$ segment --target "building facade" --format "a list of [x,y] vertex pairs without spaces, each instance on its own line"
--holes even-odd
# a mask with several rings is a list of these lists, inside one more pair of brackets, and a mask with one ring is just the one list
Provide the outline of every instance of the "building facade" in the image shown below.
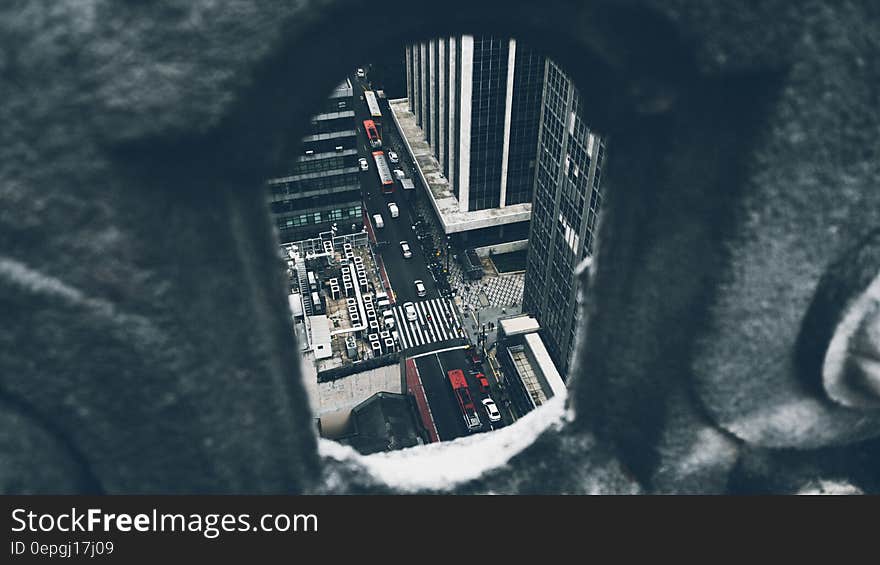
[[347,80],[334,90],[319,113],[312,118],[310,132],[302,139],[301,153],[292,164],[290,175],[271,179],[267,182],[271,209],[282,243],[317,237],[323,232],[335,232],[342,234],[360,231],[363,227],[362,198],[359,177],[357,144],[356,117],[353,105],[353,92],[351,83]]
[[410,46],[406,49],[407,93],[409,107],[441,166],[442,173],[449,181],[462,213],[531,202],[545,57],[509,38],[464,35],[428,41]]
[[533,314],[540,323],[547,350],[563,375],[567,374],[575,333],[577,309],[577,282],[573,274],[578,263],[591,256],[599,211],[602,203],[601,174],[605,152],[605,141],[592,132],[583,119],[582,99],[573,83],[551,60],[546,64],[538,142],[538,168],[534,186],[527,267],[524,288],[523,311]]

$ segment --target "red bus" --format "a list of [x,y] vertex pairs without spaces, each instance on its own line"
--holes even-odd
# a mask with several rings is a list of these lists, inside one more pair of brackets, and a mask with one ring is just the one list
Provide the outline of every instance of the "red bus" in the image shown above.
[[381,185],[381,189],[382,193],[389,194],[393,193],[394,189],[394,180],[385,156],[384,152],[380,151],[376,151],[372,153]]
[[474,405],[464,373],[459,368],[448,372],[449,381],[463,417],[468,431],[473,432],[480,429],[482,425]]
[[371,147],[375,149],[382,147],[382,142],[375,124],[373,120],[364,120],[363,123]]

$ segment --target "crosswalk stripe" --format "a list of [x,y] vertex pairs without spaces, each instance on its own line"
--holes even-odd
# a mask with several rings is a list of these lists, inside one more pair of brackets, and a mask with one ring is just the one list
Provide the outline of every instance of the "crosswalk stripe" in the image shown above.
[[444,301],[444,307],[448,313],[448,318],[449,322],[450,332],[454,332],[454,330],[458,327],[458,323],[455,314],[455,312],[450,301]]
[[425,327],[424,331],[426,339],[430,339],[430,342],[436,341],[436,336],[434,336],[433,327],[430,320],[428,320],[429,315],[426,302],[418,302],[417,306],[420,316],[420,321],[424,319],[423,323]]
[[409,347],[407,337],[404,326],[404,322],[401,318],[399,307],[392,308],[392,312],[398,332],[398,336],[400,340],[402,349],[405,349]]
[[435,332],[437,336],[438,341],[445,340],[445,334],[443,330],[443,318],[438,312],[436,308],[436,304],[435,299],[433,299],[426,304],[427,308],[431,313],[434,324],[433,324]]
[[417,336],[417,345],[423,345],[428,343],[427,338],[422,329],[421,324],[421,320],[418,320],[410,323],[414,331],[414,335]]
[[449,339],[446,331],[446,320],[445,313],[441,312],[442,307],[436,301],[432,300],[430,303],[430,308],[434,313],[434,317],[437,321],[436,327],[438,328],[439,332],[442,336],[442,339],[445,341]]
[[417,321],[407,321],[403,306],[392,306],[392,313],[396,323],[401,350],[413,348],[428,344],[442,342],[458,338],[465,338],[467,334],[451,301],[445,298],[434,298],[413,303],[416,309]]
[[443,335],[444,339],[448,339],[446,330],[448,326],[448,321],[446,313],[443,309],[443,303],[442,299],[436,299],[431,302],[431,307],[434,312],[438,320],[438,328]]
[[438,311],[436,307],[436,300],[433,300],[428,303],[428,308],[431,312],[434,323],[435,332],[437,336],[437,340],[440,341],[445,340],[445,334],[443,330],[443,317]]
[[418,345],[417,338],[411,326],[412,322],[408,321],[409,320],[404,320],[404,322],[409,339],[410,347],[414,347]]
[[401,333],[406,336],[407,347],[413,347],[413,337],[409,330],[409,323],[406,319],[406,315],[403,311],[403,309],[398,309],[397,312],[400,323]]

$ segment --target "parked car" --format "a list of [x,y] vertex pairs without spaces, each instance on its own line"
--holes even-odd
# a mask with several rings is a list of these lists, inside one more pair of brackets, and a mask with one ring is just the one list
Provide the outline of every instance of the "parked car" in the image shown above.
[[412,302],[407,302],[403,304],[404,313],[408,321],[416,321],[418,317],[416,308]]
[[479,353],[477,349],[473,347],[471,347],[467,350],[466,355],[467,359],[474,365],[478,365],[482,363],[482,360]]
[[397,179],[401,179],[406,178],[406,174],[403,170],[398,168],[393,170],[393,173]]
[[406,241],[401,241],[400,244],[404,259],[408,259],[412,257],[412,252],[410,247]]
[[397,153],[395,151],[389,150],[387,153],[390,163],[395,164],[399,163],[399,157]]
[[475,376],[479,386],[480,392],[488,394],[490,390],[489,383],[487,378],[482,372],[478,372]]
[[415,280],[414,283],[418,297],[425,297],[427,293],[426,288],[424,285],[422,280]]
[[393,329],[395,324],[395,320],[394,319],[393,314],[390,310],[384,311],[383,318],[385,327],[389,329]]
[[382,217],[381,214],[374,214],[373,217],[374,224],[377,229],[380,229],[384,227],[384,222]]
[[365,76],[365,70],[362,68],[358,68],[356,73],[358,78],[364,78]]
[[487,412],[490,422],[499,422],[502,418],[501,414],[492,398],[486,398],[481,401]]
[[367,160],[368,159],[361,157],[358,161],[360,170],[363,171],[368,171],[369,169],[369,164]]
[[389,210],[391,214],[392,218],[397,218],[399,215],[399,209],[395,202],[389,202],[388,205]]

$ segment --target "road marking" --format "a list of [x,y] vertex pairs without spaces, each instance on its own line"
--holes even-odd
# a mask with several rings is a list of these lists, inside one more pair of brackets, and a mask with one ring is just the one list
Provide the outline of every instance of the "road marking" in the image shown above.
[[431,355],[433,355],[449,351],[460,350],[464,350],[469,348],[469,345],[461,345],[449,347],[439,350],[430,351],[409,357],[411,359],[415,359]]
[[395,320],[396,326],[397,324],[399,338],[401,342],[401,348],[405,349],[409,347],[408,340],[409,342],[408,335],[405,328],[405,320],[403,320],[400,312],[398,307],[392,308],[392,313]]
[[432,316],[435,320],[435,327],[438,334],[438,338],[441,337],[444,341],[448,339],[444,324],[445,318],[440,311],[435,299],[432,299],[428,305],[429,309],[432,313]]
[[418,310],[417,308],[417,320],[411,323],[414,327],[414,331],[418,336],[418,341],[417,345],[421,345],[427,342],[421,328],[421,321]]
[[446,342],[458,338],[466,338],[467,334],[458,321],[450,301],[445,298],[434,298],[413,302],[416,312],[417,318],[414,322],[407,320],[403,306],[395,306],[391,309],[397,328],[401,350],[413,348],[434,343]]
[[446,320],[444,314],[440,312],[441,308],[435,301],[437,299],[430,301],[429,306],[433,313],[434,317],[437,321],[436,325],[440,334],[442,335],[444,341],[449,339],[446,330],[445,324]]
[[427,304],[423,301],[416,303],[420,314],[420,322],[424,317],[424,330],[426,338],[432,342],[436,341],[436,336],[434,335],[433,326],[428,319],[428,317],[430,314],[427,309]]

